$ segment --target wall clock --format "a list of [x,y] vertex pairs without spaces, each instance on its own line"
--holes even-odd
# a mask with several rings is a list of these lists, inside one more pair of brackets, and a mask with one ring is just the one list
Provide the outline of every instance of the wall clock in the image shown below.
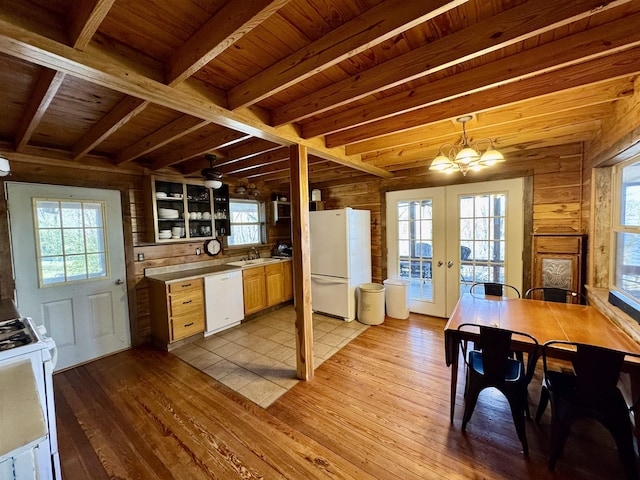
[[217,255],[221,250],[221,244],[219,240],[214,238],[205,242],[204,247],[205,251],[208,255],[213,256]]

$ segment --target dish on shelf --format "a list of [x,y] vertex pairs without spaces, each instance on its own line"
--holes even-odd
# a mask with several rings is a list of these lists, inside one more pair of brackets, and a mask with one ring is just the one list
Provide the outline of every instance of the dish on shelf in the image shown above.
[[176,209],[158,208],[158,217],[162,219],[175,219],[179,218],[179,211]]
[[163,192],[156,192],[156,198],[165,198],[167,197],[167,193]]
[[170,197],[178,199],[182,199],[183,198],[183,194],[177,193],[173,193],[169,194]]

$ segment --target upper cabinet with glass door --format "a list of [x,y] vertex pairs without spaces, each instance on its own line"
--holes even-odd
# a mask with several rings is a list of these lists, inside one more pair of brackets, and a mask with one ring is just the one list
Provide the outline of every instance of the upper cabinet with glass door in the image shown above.
[[152,212],[153,224],[153,235],[150,241],[159,242],[170,242],[192,240],[198,238],[211,238],[216,234],[213,222],[213,200],[211,190],[200,183],[188,183],[160,177],[151,177]]

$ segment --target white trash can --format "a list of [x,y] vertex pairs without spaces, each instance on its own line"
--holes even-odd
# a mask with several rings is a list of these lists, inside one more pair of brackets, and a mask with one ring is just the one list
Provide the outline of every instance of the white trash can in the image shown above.
[[365,283],[358,286],[358,305],[357,318],[361,323],[369,325],[377,325],[384,322],[385,312],[385,286],[373,283]]
[[409,316],[409,286],[411,282],[409,280],[395,279],[387,279],[382,283],[385,285],[386,307],[387,316],[398,319],[407,319]]

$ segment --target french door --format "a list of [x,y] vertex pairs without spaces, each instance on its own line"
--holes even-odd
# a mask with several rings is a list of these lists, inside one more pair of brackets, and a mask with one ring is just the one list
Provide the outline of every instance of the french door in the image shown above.
[[387,268],[389,277],[410,280],[410,311],[440,317],[449,317],[461,293],[467,292],[471,283],[492,281],[512,284],[521,291],[523,235],[522,208],[523,179],[509,180],[390,192],[386,195],[387,221]]

